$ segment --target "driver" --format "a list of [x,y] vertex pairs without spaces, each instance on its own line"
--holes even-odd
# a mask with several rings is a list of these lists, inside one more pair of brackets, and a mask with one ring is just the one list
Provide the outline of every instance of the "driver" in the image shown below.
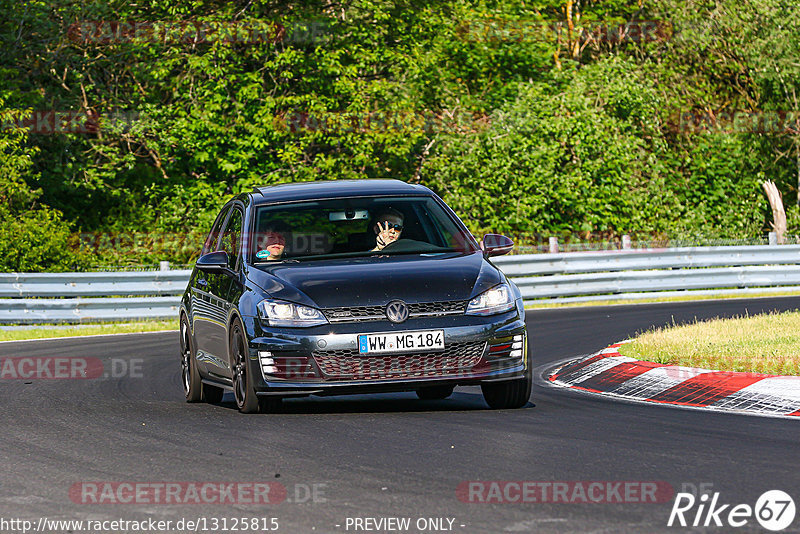
[[286,226],[279,223],[275,223],[265,229],[261,235],[259,241],[259,249],[256,253],[256,257],[262,261],[276,261],[281,260],[285,249],[286,241]]
[[403,230],[403,214],[398,210],[391,208],[384,208],[374,219],[373,231],[376,235],[376,245],[371,251],[380,251],[388,245],[398,240]]

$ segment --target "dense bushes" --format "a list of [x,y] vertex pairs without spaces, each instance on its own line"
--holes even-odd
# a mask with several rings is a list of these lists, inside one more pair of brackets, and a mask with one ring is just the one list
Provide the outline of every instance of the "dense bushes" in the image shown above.
[[[38,202],[40,191],[32,191],[25,180],[34,180],[36,177],[31,170],[35,149],[26,146],[26,134],[20,130],[0,131],[0,271],[35,271],[40,270],[65,271],[83,267],[86,259],[74,249],[74,243],[70,243],[70,233],[68,224],[62,220],[59,212]],[[12,122],[16,119],[11,111],[0,111],[0,121]],[[2,110],[2,99],[0,99],[0,110]]]
[[[776,180],[789,206],[796,203],[800,128],[737,128],[715,119],[720,112],[751,113],[798,110],[800,72],[794,59],[800,55],[797,9],[774,0],[696,2],[683,0],[569,2],[544,0],[534,3],[449,1],[351,0],[342,3],[286,1],[227,3],[205,0],[125,3],[114,0],[80,3],[63,0],[24,3],[1,0],[0,109],[4,109],[1,173],[4,269],[62,269],[94,263],[140,263],[166,259],[190,262],[222,199],[256,185],[298,180],[392,177],[424,183],[443,195],[476,233],[491,230],[522,236],[555,234],[580,238],[630,233],[637,237],[756,237],[767,229],[768,207],[758,184],[763,179]],[[70,111],[88,117],[81,131],[21,133],[12,127],[29,124],[9,117],[21,110]],[[182,24],[180,34],[113,34],[115,20]],[[196,27],[253,28],[260,24],[276,30],[229,41],[195,31]],[[114,247],[86,246],[78,235],[97,232],[113,237]],[[618,38],[632,19],[656,32]]]
[[440,192],[476,229],[499,231],[514,234],[619,235],[627,232],[641,236],[758,236],[764,221],[764,202],[759,189],[758,155],[739,136],[708,133],[693,137],[692,143],[671,143],[660,111],[665,108],[656,88],[631,60],[610,57],[578,70],[560,73],[551,85],[520,84],[517,99],[493,114],[488,128],[473,135],[447,135],[425,169],[423,182]]

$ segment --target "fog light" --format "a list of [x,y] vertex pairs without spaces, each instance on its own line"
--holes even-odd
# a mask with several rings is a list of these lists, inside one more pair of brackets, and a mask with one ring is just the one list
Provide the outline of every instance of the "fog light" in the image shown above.
[[521,357],[522,355],[522,350],[520,349],[516,349],[518,350],[512,350],[509,355],[511,357]]
[[266,365],[262,365],[262,370],[264,374],[277,374],[278,372],[278,367],[274,365],[268,365],[264,364]]
[[521,349],[523,345],[524,344],[520,341],[516,342],[515,341],[512,345],[512,349]]
[[513,338],[514,342],[515,341],[521,342],[524,338],[524,336],[522,335],[514,335]]

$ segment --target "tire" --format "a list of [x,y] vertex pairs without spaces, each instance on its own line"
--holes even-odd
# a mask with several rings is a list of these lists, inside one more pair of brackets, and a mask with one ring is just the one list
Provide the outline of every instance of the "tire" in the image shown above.
[[191,403],[200,402],[203,398],[203,387],[194,355],[195,353],[188,322],[186,316],[182,314],[180,324],[181,361],[182,379],[186,401]]
[[418,389],[416,393],[419,399],[424,400],[440,400],[445,399],[451,395],[454,390],[454,386],[443,385],[441,386],[430,386]]
[[233,323],[230,331],[229,350],[233,372],[233,388],[237,407],[242,414],[258,413],[260,409],[259,400],[255,391],[249,365],[249,352],[245,334],[240,321],[236,319]]
[[527,350],[527,367],[524,377],[519,379],[496,383],[481,384],[481,389],[485,400],[491,409],[515,409],[520,408],[526,405],[530,398],[532,387],[532,367],[530,346]]

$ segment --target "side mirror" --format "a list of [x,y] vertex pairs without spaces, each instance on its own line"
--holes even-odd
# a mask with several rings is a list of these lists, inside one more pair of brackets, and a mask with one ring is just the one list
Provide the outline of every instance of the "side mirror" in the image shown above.
[[199,257],[196,263],[196,267],[203,272],[212,273],[230,273],[231,271],[228,267],[228,254],[224,251],[215,251],[203,255]]
[[497,234],[486,234],[482,240],[481,246],[484,252],[487,257],[504,255],[510,252],[513,248],[513,241],[509,238],[505,236]]

